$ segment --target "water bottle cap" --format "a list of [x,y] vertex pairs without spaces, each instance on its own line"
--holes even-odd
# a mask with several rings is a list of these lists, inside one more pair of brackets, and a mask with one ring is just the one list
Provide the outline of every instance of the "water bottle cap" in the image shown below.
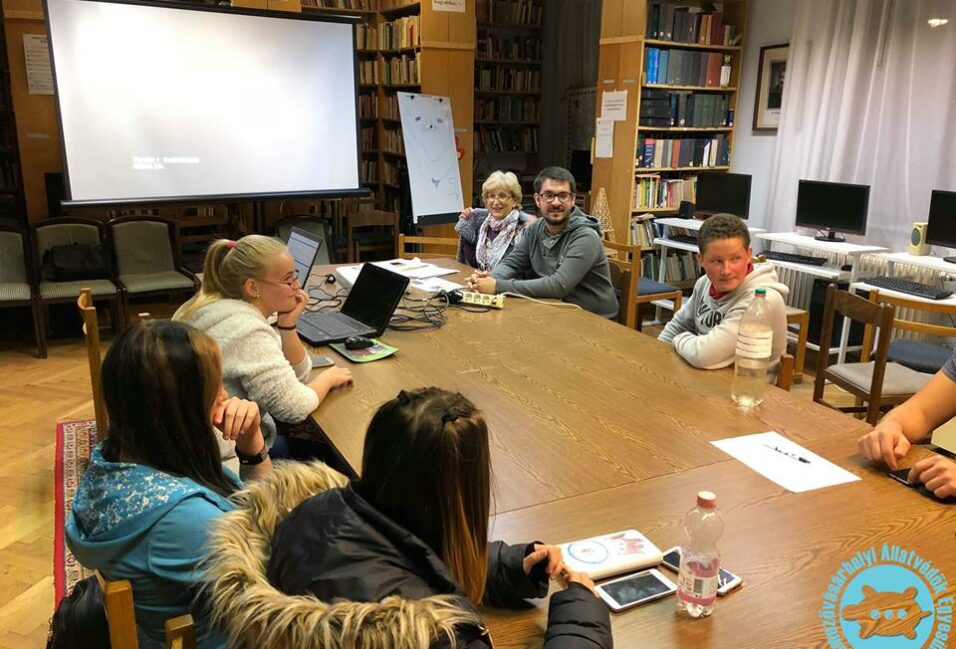
[[755,294],[759,296],[765,296],[766,294],[766,288],[761,287],[763,288],[758,288],[755,290]]
[[713,509],[717,507],[716,496],[713,492],[707,491],[700,491],[697,496],[697,505],[702,508],[709,509]]

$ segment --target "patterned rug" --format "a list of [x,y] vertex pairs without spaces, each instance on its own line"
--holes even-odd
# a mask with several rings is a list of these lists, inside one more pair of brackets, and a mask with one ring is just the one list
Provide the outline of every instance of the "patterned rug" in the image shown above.
[[80,478],[88,465],[91,450],[95,444],[96,428],[94,420],[58,422],[56,430],[55,483],[54,487],[55,495],[54,568],[55,600],[56,605],[65,594],[70,592],[76,582],[94,574],[79,564],[66,546],[64,538],[65,525]]

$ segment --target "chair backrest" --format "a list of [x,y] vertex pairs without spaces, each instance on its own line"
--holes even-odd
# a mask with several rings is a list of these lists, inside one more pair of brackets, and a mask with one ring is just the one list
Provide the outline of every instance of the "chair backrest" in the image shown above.
[[43,221],[34,224],[32,231],[37,274],[42,264],[44,254],[53,247],[61,245],[84,244],[92,245],[99,244],[105,245],[105,230],[102,222],[80,217],[61,217]]
[[331,241],[330,226],[327,221],[311,215],[292,215],[278,220],[275,225],[276,234],[284,243],[288,243],[292,228],[302,229],[321,241],[314,263],[324,265],[332,264],[329,243]]
[[[347,227],[347,243],[349,255],[356,255],[356,249],[354,236],[356,230],[373,227],[390,227],[396,239],[394,246],[397,246],[398,222],[398,216],[396,213],[379,210],[363,210],[350,213],[346,219]],[[358,260],[350,258],[351,262]]]
[[83,331],[87,346],[88,359],[95,416],[97,428],[97,440],[100,441],[108,435],[108,419],[102,393],[101,372],[102,365],[97,314],[92,298],[91,290],[87,288],[82,288],[76,303],[83,322]]
[[116,257],[118,273],[122,275],[132,275],[149,274],[172,271],[179,267],[178,255],[177,229],[174,222],[159,217],[149,216],[124,216],[112,220],[107,224],[110,231]]
[[27,250],[25,244],[25,232],[16,228],[0,228],[0,284],[7,283],[29,283],[29,277],[27,270]]
[[896,310],[893,325],[894,330],[911,332],[940,337],[956,337],[956,326],[911,320],[901,317],[901,312],[912,311],[939,314],[949,316],[950,322],[956,322],[953,318],[956,314],[956,306],[943,303],[927,302],[882,294],[877,290],[870,289],[870,302],[893,306]]
[[780,358],[778,367],[778,371],[776,383],[777,387],[786,391],[790,391],[793,382],[794,366],[795,361],[794,356],[788,353],[784,353]]
[[103,594],[105,612],[107,620],[111,647],[121,647],[125,649],[138,649],[135,614],[132,587],[130,582],[126,580],[111,582],[106,580],[97,570],[96,576]]
[[197,647],[195,624],[190,613],[167,620],[165,623],[166,649],[196,649]]
[[[399,234],[397,245],[397,257],[404,259],[411,259],[415,257],[422,259],[428,258],[455,257],[457,253],[458,243],[458,238],[412,236]],[[437,253],[423,250],[415,251],[408,250],[408,246],[429,246],[446,247],[451,248],[451,254],[444,253]]]
[[[633,326],[634,317],[631,312],[636,312],[636,299],[641,272],[641,251],[639,247],[605,240],[601,242],[605,249],[616,253],[608,256],[612,284],[621,291],[621,298],[619,302],[619,321],[629,326]],[[626,316],[621,319],[620,314]]]

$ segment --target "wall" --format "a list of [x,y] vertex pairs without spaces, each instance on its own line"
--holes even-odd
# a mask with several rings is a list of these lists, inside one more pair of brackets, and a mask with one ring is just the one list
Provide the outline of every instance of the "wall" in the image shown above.
[[773,163],[776,133],[756,132],[752,128],[760,51],[761,47],[789,42],[794,12],[795,0],[750,0],[743,68],[735,120],[736,125],[732,166],[732,172],[746,173],[753,175],[750,212],[750,223],[756,227],[763,227],[768,211],[768,198],[770,182],[770,173]]

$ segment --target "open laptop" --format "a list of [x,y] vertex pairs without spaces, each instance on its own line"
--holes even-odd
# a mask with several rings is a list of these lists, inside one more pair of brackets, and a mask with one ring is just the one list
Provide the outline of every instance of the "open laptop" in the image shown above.
[[365,263],[340,311],[306,312],[300,316],[297,327],[298,334],[302,339],[315,346],[342,341],[351,336],[377,337],[382,335],[409,285],[409,278],[371,263]]
[[287,244],[290,254],[293,258],[298,279],[301,286],[305,288],[312,265],[317,262],[328,264],[328,255],[325,253],[325,261],[318,259],[323,241],[311,233],[297,227],[292,227]]

